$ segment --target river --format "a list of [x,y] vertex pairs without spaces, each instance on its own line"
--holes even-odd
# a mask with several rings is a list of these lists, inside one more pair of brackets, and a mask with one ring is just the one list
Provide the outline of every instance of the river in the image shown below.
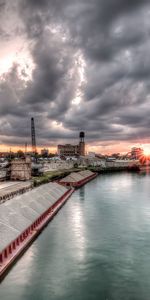
[[44,230],[38,238],[18,261],[10,271],[0,286],[0,299],[5,300],[150,300],[150,175],[142,175],[126,173],[113,174],[101,175],[74,193],[65,205],[53,220]]

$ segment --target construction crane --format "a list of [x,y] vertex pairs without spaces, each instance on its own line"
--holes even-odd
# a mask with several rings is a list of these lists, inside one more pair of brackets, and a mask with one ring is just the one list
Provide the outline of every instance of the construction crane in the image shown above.
[[34,119],[32,116],[31,121],[31,132],[32,146],[32,151],[35,156],[37,152],[36,147],[36,141],[35,130]]

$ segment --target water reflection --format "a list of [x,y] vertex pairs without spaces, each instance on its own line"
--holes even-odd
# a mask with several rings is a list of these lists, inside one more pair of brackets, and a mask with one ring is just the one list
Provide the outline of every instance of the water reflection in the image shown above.
[[149,198],[150,192],[150,176],[141,177],[137,174],[128,174],[118,174],[99,177],[75,192],[53,221],[49,224],[36,241],[11,271],[2,284],[0,291],[0,299],[23,300],[41,300],[45,299],[58,300],[95,300],[99,299],[104,300],[129,300],[133,299],[140,300],[148,300],[150,293],[150,258],[149,254],[150,244],[150,202]]
[[[75,260],[79,262],[84,261],[84,260],[86,253],[86,228],[84,214],[84,209],[83,202],[77,201],[76,201],[74,205],[74,207],[73,211],[71,205],[69,208],[71,209],[69,214],[68,225],[71,231],[71,242],[74,249],[71,254]],[[77,190],[74,195],[73,198],[76,199],[84,200],[85,190],[83,187],[81,190]]]
[[83,200],[84,202],[85,198],[85,186],[84,186],[80,188],[79,192],[80,200]]
[[139,173],[137,174],[141,175],[145,176],[143,175],[147,176],[146,175],[150,176],[150,166],[144,165],[146,166],[142,166],[140,169]]

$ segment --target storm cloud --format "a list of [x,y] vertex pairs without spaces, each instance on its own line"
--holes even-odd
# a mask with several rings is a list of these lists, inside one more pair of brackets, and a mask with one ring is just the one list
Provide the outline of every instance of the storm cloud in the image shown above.
[[30,142],[30,118],[34,115],[37,132],[38,145],[56,145],[61,142],[70,142],[77,139],[79,130],[85,130],[87,143],[97,145],[117,143],[126,141],[131,143],[149,141],[150,135],[149,130],[150,122],[148,117],[150,113],[150,86],[149,82],[150,72],[150,60],[149,56],[150,48],[150,6],[149,1],[133,0],[128,1],[124,0],[76,0],[16,0],[11,3],[7,1],[0,1],[0,13],[2,17],[0,23],[0,35],[2,43],[0,54],[1,61],[8,58],[16,48],[17,54],[11,66],[0,75],[0,134],[1,144],[22,145],[25,141]]

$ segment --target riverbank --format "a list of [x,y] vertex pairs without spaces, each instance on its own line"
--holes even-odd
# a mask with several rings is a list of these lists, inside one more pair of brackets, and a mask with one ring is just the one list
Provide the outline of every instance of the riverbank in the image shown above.
[[42,184],[48,183],[52,181],[59,180],[63,178],[73,172],[78,172],[82,169],[77,168],[73,168],[71,169],[57,170],[53,171],[49,171],[45,173],[41,176],[37,177],[32,177],[33,185],[34,187],[38,186]]
[[79,172],[82,170],[87,170],[98,173],[99,174],[111,173],[120,172],[138,172],[140,171],[140,167],[136,165],[134,167],[134,165],[130,167],[126,166],[118,167],[113,166],[111,167],[104,167],[106,168],[96,166],[98,167],[91,166],[83,168],[73,168],[68,170],[68,169],[61,170],[49,171],[45,173],[41,176],[37,177],[33,177],[33,185],[36,186],[52,181],[59,180],[69,175],[73,172]]
[[124,167],[108,167],[104,168],[100,167],[89,167],[88,169],[92,171],[93,172],[97,172],[99,174],[113,173],[122,172],[138,172],[140,171],[140,167],[138,166],[126,167],[126,166]]

